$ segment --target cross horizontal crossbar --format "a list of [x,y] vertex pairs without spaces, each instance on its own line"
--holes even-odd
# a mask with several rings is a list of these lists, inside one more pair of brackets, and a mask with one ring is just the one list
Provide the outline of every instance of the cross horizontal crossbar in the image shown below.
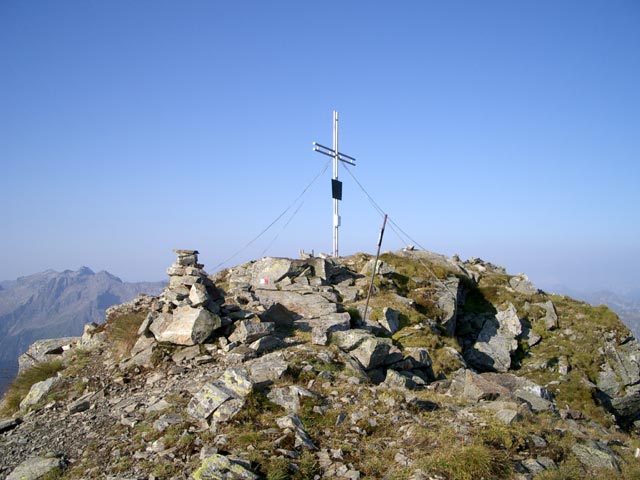
[[[336,155],[335,150],[314,142],[313,144],[314,146],[313,150],[315,151],[331,157],[335,157]],[[356,159],[352,157],[342,153],[338,152],[337,159],[345,163],[355,166]]]

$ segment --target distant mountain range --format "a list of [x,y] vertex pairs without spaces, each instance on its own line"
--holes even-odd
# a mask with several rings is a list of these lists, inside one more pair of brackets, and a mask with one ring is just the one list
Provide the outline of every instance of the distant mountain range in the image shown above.
[[609,290],[601,290],[589,292],[577,291],[562,285],[558,285],[550,289],[551,291],[584,301],[592,305],[606,305],[614,311],[632,332],[637,339],[640,339],[640,290],[629,290],[622,292],[613,292]]
[[164,288],[165,282],[150,282],[128,283],[105,271],[95,273],[87,267],[83,267],[76,271],[67,270],[60,272],[51,270],[19,278],[14,281],[0,281],[0,394],[17,372],[17,359],[27,348],[33,342],[39,339],[81,335],[85,324],[89,322],[100,323],[104,321],[105,310],[112,305],[130,301],[140,293],[157,294]]

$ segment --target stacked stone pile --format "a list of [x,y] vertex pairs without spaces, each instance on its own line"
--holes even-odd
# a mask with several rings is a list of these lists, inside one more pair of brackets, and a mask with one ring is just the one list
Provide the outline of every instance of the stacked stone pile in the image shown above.
[[222,326],[222,321],[218,314],[224,299],[203,269],[203,265],[198,263],[198,252],[194,250],[175,250],[178,256],[177,260],[167,271],[170,278],[169,284],[162,293],[140,329],[139,334],[151,334],[159,342],[166,342],[187,346],[201,344],[211,336],[214,331]]

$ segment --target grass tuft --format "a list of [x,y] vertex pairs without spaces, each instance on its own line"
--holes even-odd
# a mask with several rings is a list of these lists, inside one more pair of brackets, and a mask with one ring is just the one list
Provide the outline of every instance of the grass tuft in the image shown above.
[[39,363],[18,375],[11,384],[6,392],[2,406],[0,409],[0,415],[10,415],[18,411],[20,403],[28,393],[32,386],[36,383],[47,379],[56,375],[63,367],[61,360],[53,360],[55,361]]

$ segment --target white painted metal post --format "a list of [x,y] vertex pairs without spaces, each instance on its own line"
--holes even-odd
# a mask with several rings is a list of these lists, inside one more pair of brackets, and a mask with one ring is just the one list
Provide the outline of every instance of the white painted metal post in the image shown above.
[[[334,110],[333,113],[333,153],[334,151],[333,160],[333,179],[337,181],[338,179],[338,159],[339,155],[338,142],[338,112]],[[338,246],[338,232],[340,223],[339,212],[339,201],[337,198],[333,198],[333,257],[339,257]]]

